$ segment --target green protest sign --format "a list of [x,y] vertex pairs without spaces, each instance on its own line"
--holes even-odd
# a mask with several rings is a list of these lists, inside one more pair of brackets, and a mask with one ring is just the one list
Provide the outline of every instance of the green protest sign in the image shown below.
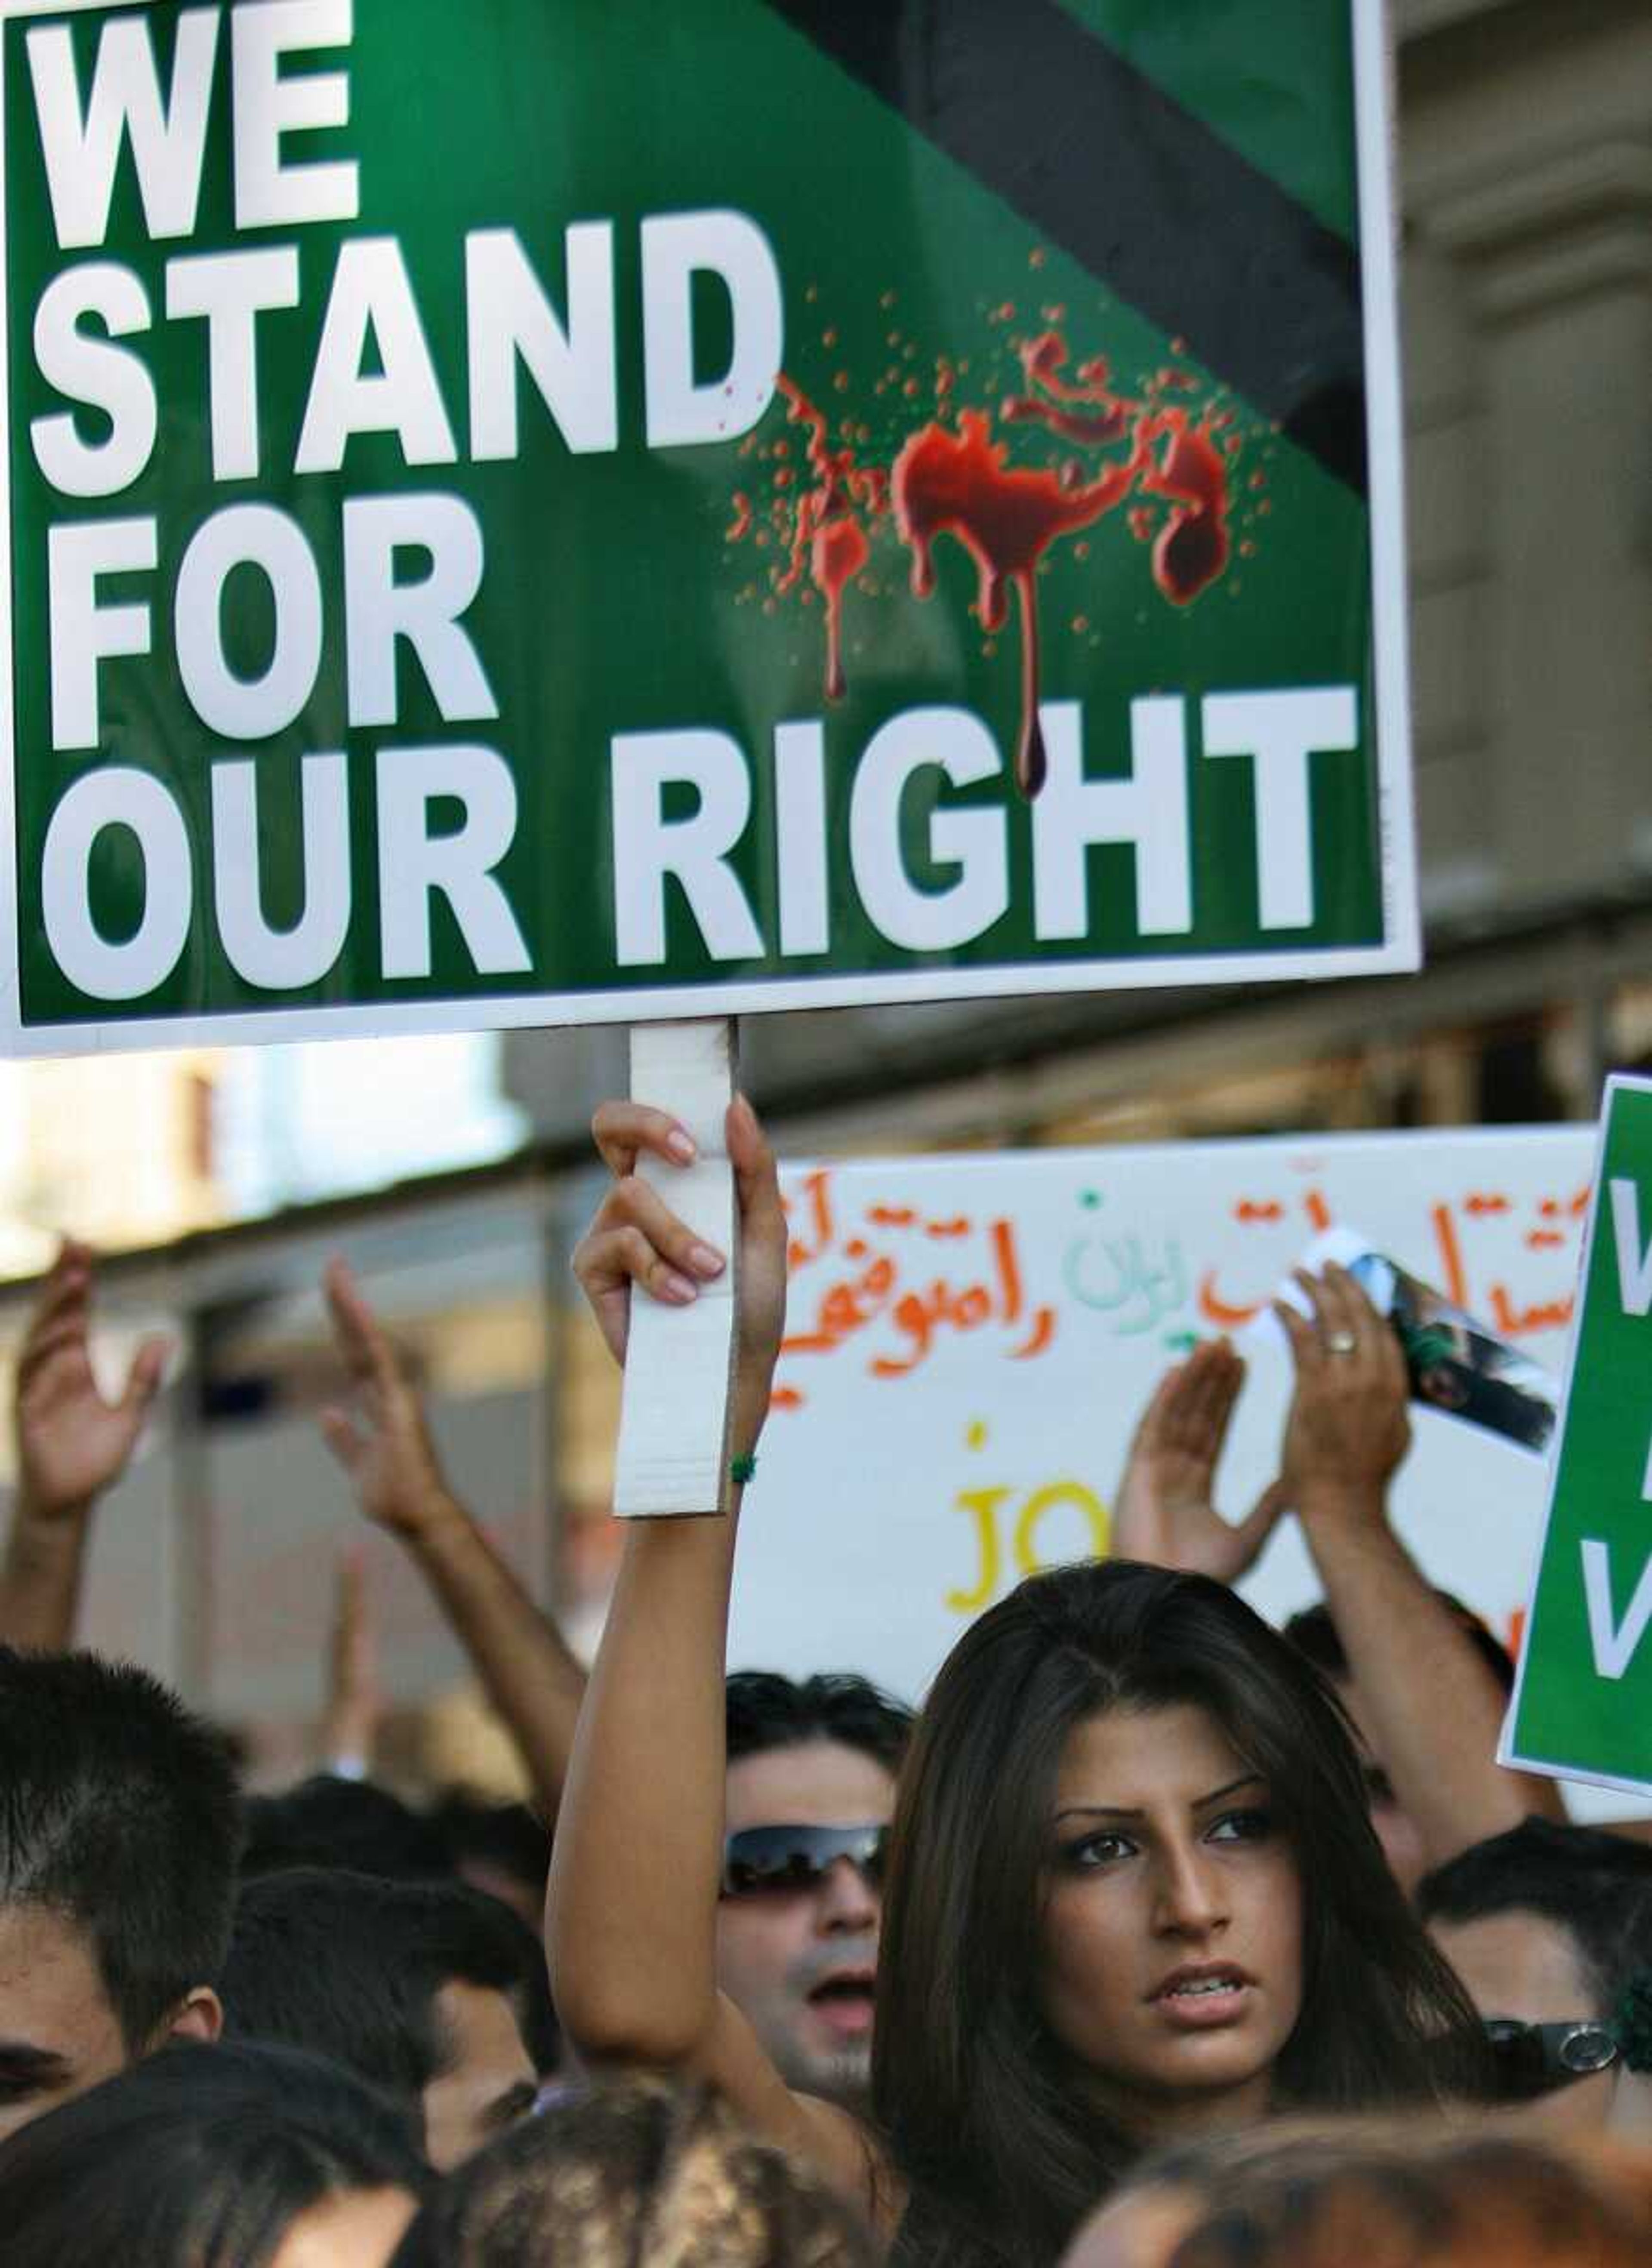
[[11,850],[0,884],[1,1044],[12,1050],[590,1020],[1401,968],[1416,965],[1383,55],[1378,0],[1206,0],[1197,11],[1101,0],[841,7],[833,0],[242,0],[235,6],[2,4]]
[[1504,1736],[1502,1761],[1611,1786],[1652,1788],[1652,1082],[1613,1077],[1607,1085],[1580,1300],[1543,1547],[1529,1617],[1520,1675]]

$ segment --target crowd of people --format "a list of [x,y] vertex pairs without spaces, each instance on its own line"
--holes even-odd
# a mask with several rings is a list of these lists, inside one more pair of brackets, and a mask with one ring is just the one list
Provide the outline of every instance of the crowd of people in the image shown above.
[[[440,1463],[410,1373],[346,1268],[325,1283],[346,1389],[322,1425],[363,1516],[395,1537],[429,1585],[524,1760],[531,1812],[380,1787],[345,1712],[326,1730],[321,1772],[283,1793],[245,1794],[226,1739],[144,1671],[75,1648],[81,1579],[100,1498],[121,1479],[163,1374],[163,1349],[141,1347],[118,1396],[100,1392],[91,1366],[92,1257],[66,1244],[34,1309],[17,1371],[17,1494],[0,1573],[0,2258],[13,2268],[1516,2268],[1652,2261],[1652,1855],[1638,1825],[1572,1825],[1553,1784],[1495,1764],[1512,1665],[1489,1631],[1427,1581],[1389,1522],[1388,1489],[1410,1440],[1405,1365],[1397,1336],[1351,1276],[1330,1267],[1280,1310],[1295,1372],[1275,1483],[1245,1520],[1223,1518],[1212,1491],[1244,1369],[1221,1341],[1169,1369],[1140,1419],[1114,1503],[1111,1556],[1029,1578],[963,1632],[916,1715],[844,1666],[800,1682],[725,1660],[741,1519],[763,1517],[757,1459],[785,1313],[786,1233],[771,1152],[741,1100],[726,1125],[739,1204],[729,1517],[634,1521],[589,1676],[493,1548]],[[668,1178],[694,1145],[669,1114],[615,1102],[594,1130],[613,1177],[575,1270],[616,1360],[638,1298],[686,1307],[729,1267],[672,1213]],[[1299,1524],[1324,1602],[1276,1631],[1233,1587],[1283,1520]]]

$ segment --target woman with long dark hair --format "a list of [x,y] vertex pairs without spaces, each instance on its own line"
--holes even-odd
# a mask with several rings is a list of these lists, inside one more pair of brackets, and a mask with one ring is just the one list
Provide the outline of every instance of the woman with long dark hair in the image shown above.
[[[1316,1673],[1222,1585],[1128,1563],[1088,1564],[1031,1579],[967,1631],[935,1681],[903,1770],[889,1856],[869,2120],[788,2091],[714,1978],[715,1916],[722,1873],[723,1660],[736,1520],[634,1522],[579,1731],[557,1836],[549,1912],[559,2013],[580,2052],[690,2070],[713,2080],[762,2132],[810,2158],[869,2209],[904,2263],[1046,2264],[1126,2164],[1149,2146],[1291,2107],[1346,2108],[1433,2102],[1476,2076],[1479,2036],[1471,2005],[1414,1919],[1381,1858],[1346,1720]],[[682,1165],[687,1132],[666,1114],[616,1103],[597,1113],[597,1142],[617,1177],[575,1263],[609,1344],[623,1361],[632,1291],[685,1305],[723,1269],[635,1169],[639,1155]],[[731,1446],[741,1473],[760,1434],[784,1318],[785,1230],[772,1160],[748,1105],[736,1101],[726,1129],[741,1198],[739,1334]]]

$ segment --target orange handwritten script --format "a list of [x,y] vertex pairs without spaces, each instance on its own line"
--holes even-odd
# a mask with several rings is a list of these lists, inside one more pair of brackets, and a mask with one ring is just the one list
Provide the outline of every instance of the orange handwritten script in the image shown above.
[[[831,1168],[808,1172],[785,1192],[792,1313],[800,1324],[781,1344],[782,1364],[852,1351],[869,1376],[890,1381],[918,1373],[944,1340],[985,1332],[1009,1360],[1035,1359],[1051,1344],[1057,1328],[1056,1308],[1029,1293],[1015,1224],[1005,1216],[981,1221],[950,1211],[933,1216],[920,1208],[877,1199],[845,1206]],[[772,1404],[778,1410],[800,1408],[807,1398],[793,1377],[778,1381]]]
[[1272,1231],[1265,1242],[1258,1239],[1255,1293],[1249,1294],[1219,1284],[1216,1268],[1205,1270],[1198,1287],[1198,1306],[1205,1321],[1222,1332],[1242,1329],[1270,1302],[1282,1277],[1295,1262],[1304,1244],[1332,1226],[1333,1213],[1321,1189],[1314,1187],[1293,1194],[1288,1204],[1279,1200],[1241,1197],[1232,1207],[1231,1217],[1236,1226]]
[[1485,1318],[1500,1336],[1508,1340],[1570,1326],[1574,1312],[1576,1278],[1581,1260],[1581,1235],[1591,1194],[1587,1185],[1566,1194],[1540,1196],[1523,1210],[1504,1193],[1477,1187],[1456,1199],[1434,1201],[1428,1212],[1438,1256],[1437,1286],[1459,1307]]
[[[1405,1251],[1416,1245],[1419,1274],[1464,1312],[1481,1318],[1507,1341],[1570,1326],[1583,1223],[1589,1208],[1589,1189],[1520,1198],[1479,1182],[1449,1195],[1419,1189],[1417,1236],[1405,1240]],[[1243,1231],[1248,1261],[1243,1268],[1208,1266],[1199,1278],[1196,1300],[1201,1320],[1220,1331],[1240,1330],[1265,1307],[1312,1238],[1331,1226],[1336,1213],[1324,1187],[1316,1182],[1279,1197],[1250,1194],[1235,1201],[1228,1216],[1235,1230]]]

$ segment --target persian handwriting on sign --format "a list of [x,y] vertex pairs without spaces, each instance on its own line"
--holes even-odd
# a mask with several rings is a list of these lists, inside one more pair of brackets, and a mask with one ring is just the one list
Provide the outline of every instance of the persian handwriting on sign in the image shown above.
[[[1250,1322],[1267,1302],[1280,1270],[1274,1269],[1266,1292],[1250,1301],[1226,1296],[1217,1286],[1215,1268],[1210,1268],[1201,1277],[1198,1295],[1199,1310],[1205,1320],[1221,1332],[1238,1329]],[[1239,1199],[1231,1211],[1236,1225],[1277,1226],[1287,1220],[1287,1206],[1276,1201]],[[1302,1204],[1310,1237],[1323,1233],[1332,1225],[1332,1213],[1321,1190],[1311,1189],[1303,1194]],[[1306,1241],[1293,1225],[1293,1234],[1298,1245]]]
[[[1567,1268],[1575,1269],[1577,1236],[1589,1205],[1587,1187],[1567,1197],[1545,1196],[1533,1201],[1529,1223],[1521,1230],[1515,1202],[1503,1193],[1471,1189],[1455,1200],[1432,1200],[1426,1211],[1437,1259],[1420,1271],[1460,1309],[1485,1316],[1500,1335],[1508,1339],[1570,1326],[1575,1304],[1570,1290],[1552,1291],[1547,1297],[1519,1297],[1510,1287],[1508,1261],[1525,1264],[1507,1250],[1514,1232],[1524,1251],[1534,1256],[1566,1255]],[[1312,1235],[1332,1226],[1333,1211],[1322,1189],[1310,1187],[1287,1204],[1273,1199],[1242,1198],[1230,1210],[1236,1226],[1272,1228],[1272,1270],[1257,1272],[1267,1288],[1249,1299],[1220,1283],[1214,1266],[1203,1272],[1198,1288],[1198,1307],[1204,1322],[1223,1331],[1240,1329],[1260,1312],[1303,1242],[1302,1222]],[[1481,1251],[1488,1225],[1500,1230],[1494,1249]]]
[[[1475,1278],[1465,1259],[1464,1243],[1475,1223],[1511,1220],[1516,1208],[1504,1194],[1475,1190],[1460,1200],[1460,1220],[1448,1204],[1435,1204],[1429,1213],[1441,1261],[1440,1286],[1457,1305],[1471,1312],[1484,1312],[1498,1333],[1509,1339],[1547,1329],[1569,1327],[1575,1301],[1569,1292],[1545,1300],[1519,1301],[1501,1278],[1488,1284],[1482,1307],[1477,1307],[1471,1295]],[[1588,1211],[1590,1192],[1587,1185],[1566,1198],[1548,1195],[1535,1201],[1530,1222],[1520,1240],[1530,1253],[1567,1252],[1575,1270],[1577,1238]]]
[[[969,1334],[992,1324],[1011,1341],[1003,1350],[1007,1358],[1022,1361],[1042,1354],[1055,1336],[1055,1307],[1029,1300],[1014,1226],[1007,1217],[985,1223],[984,1238],[970,1216],[929,1217],[915,1207],[879,1202],[867,1204],[859,1226],[839,1224],[830,1169],[808,1173],[785,1198],[789,1226],[788,1268],[794,1281],[818,1266],[830,1265],[832,1277],[815,1299],[811,1320],[782,1342],[781,1359],[829,1355],[868,1333],[867,1373],[883,1381],[908,1377],[928,1359],[943,1334]],[[974,1265],[932,1274],[931,1249],[974,1246]],[[774,1392],[777,1409],[800,1407],[804,1396],[795,1386],[782,1382]]]
[[1147,1241],[1134,1232],[1120,1236],[1082,1238],[1070,1244],[1063,1260],[1063,1279],[1069,1294],[1085,1308],[1111,1316],[1115,1336],[1137,1336],[1151,1331],[1185,1305],[1191,1286],[1180,1242],[1170,1237],[1162,1242],[1156,1260],[1148,1250]]

